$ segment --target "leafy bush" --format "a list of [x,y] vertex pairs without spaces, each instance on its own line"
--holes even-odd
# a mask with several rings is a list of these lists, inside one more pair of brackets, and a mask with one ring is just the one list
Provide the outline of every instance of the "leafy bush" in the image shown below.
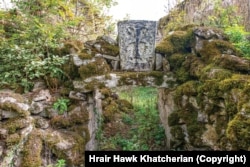
[[9,44],[5,44],[0,46],[0,87],[9,86],[15,88],[19,85],[24,87],[25,91],[29,91],[33,85],[32,81],[39,78],[43,78],[47,76],[53,77],[60,78],[65,74],[60,68],[65,62],[69,58],[65,57],[61,57],[54,55],[50,55],[44,59],[43,55],[35,54],[30,50],[20,47],[16,45],[12,46],[6,46]]
[[[61,69],[61,65],[65,63],[68,57],[59,57],[58,49],[61,48],[61,44],[67,39],[68,40],[76,38],[82,40],[89,37],[99,35],[99,33],[103,34],[103,29],[105,29],[105,22],[109,20],[109,18],[100,12],[106,7],[108,8],[115,4],[112,0],[103,0],[92,2],[85,2],[78,3],[61,0],[45,0],[41,1],[37,0],[27,1],[12,0],[11,2],[14,4],[15,8],[4,11],[0,9],[0,62],[0,87],[17,88],[21,86],[28,92],[33,86],[33,80],[51,77],[60,80],[64,73]],[[100,25],[93,24],[92,20],[100,21]]]
[[250,58],[250,41],[245,37],[250,34],[249,32],[246,32],[242,26],[235,25],[233,26],[227,27],[225,30],[225,32],[229,37],[230,40],[234,45],[243,55],[244,56]]

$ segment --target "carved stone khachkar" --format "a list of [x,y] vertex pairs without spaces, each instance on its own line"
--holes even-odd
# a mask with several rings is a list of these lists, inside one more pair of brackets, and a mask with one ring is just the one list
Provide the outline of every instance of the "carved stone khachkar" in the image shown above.
[[120,61],[121,68],[122,70],[141,71],[149,71],[153,70],[154,66],[155,56],[155,46],[156,26],[156,22],[154,21],[144,21],[130,20],[128,21],[124,21],[118,22],[118,34],[119,38],[120,56]]

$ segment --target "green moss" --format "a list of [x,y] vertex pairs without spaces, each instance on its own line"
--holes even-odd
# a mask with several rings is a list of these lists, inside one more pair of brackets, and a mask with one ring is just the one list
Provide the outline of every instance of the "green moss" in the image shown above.
[[92,81],[87,83],[85,87],[85,89],[92,91],[98,88],[100,89],[105,88],[105,84],[100,82],[97,80],[93,79]]
[[197,87],[199,86],[199,82],[197,81],[189,81],[177,87],[175,95],[176,100],[177,99],[182,99],[180,98],[184,95],[189,96],[197,96],[198,92]]
[[194,28],[200,26],[196,24],[188,24],[183,26],[182,26],[175,29],[177,31],[193,31]]
[[69,128],[73,126],[87,123],[89,120],[89,116],[87,111],[83,110],[81,112],[69,113],[68,114],[66,117],[64,115],[60,115],[53,117],[50,121],[51,126],[54,128]]
[[23,167],[37,167],[42,165],[41,153],[42,149],[42,138],[41,140],[40,135],[37,131],[33,131],[29,136],[28,139],[25,144],[23,150],[23,155],[21,165]]
[[72,53],[76,53],[80,51],[83,47],[83,44],[79,41],[73,41],[69,40],[69,41],[64,42],[64,46],[60,49],[59,53],[61,54],[59,55],[66,55]]
[[70,79],[73,79],[79,77],[78,70],[77,66],[75,66],[72,58],[71,57],[70,61],[69,61],[62,65],[62,69],[64,73],[65,72],[66,75],[70,77]]
[[21,138],[19,134],[15,133],[13,134],[12,134],[8,136],[7,137],[6,142],[7,146],[11,146],[15,145],[19,143]]
[[153,71],[151,72],[131,72],[121,73],[117,73],[120,77],[119,81],[119,85],[132,85],[137,84],[135,85],[145,86],[149,85],[148,80],[149,76],[150,77],[154,78],[154,83],[157,85],[161,85],[163,83],[164,79],[164,73],[159,71]]
[[87,111],[81,111],[80,113],[76,113],[70,114],[70,121],[72,126],[75,125],[80,124],[84,124],[88,123],[89,119],[89,115]]
[[106,98],[111,96],[111,92],[112,93],[110,89],[106,88],[101,88],[103,89],[100,89],[101,94]]
[[174,126],[179,124],[179,120],[180,118],[178,112],[174,112],[170,114],[168,118],[168,125],[170,126]]
[[213,66],[215,65],[210,64],[208,65],[204,68],[203,67],[202,72],[200,78],[200,79],[204,81],[205,80],[213,79],[218,80],[218,81],[223,80],[227,78],[231,78],[232,74],[233,73],[229,70],[224,69],[217,67]]
[[81,134],[84,140],[84,143],[87,143],[90,139],[90,137],[88,125],[76,125],[71,128],[73,129],[69,129],[72,131],[78,133],[76,134]]
[[177,149],[183,149],[183,147],[185,143],[185,134],[184,134],[182,129],[181,126],[177,125],[172,127],[171,128],[170,133],[171,133],[173,140],[171,140],[171,144],[170,142],[172,148]]
[[186,54],[185,56],[186,60],[184,61],[182,65],[184,69],[189,72],[190,77],[198,79],[202,73],[202,69],[205,67],[205,63],[200,59],[202,58],[195,56],[197,55],[190,54]]
[[218,81],[216,80],[208,80],[206,81],[200,85],[198,89],[199,95],[199,96],[203,96],[205,95],[209,97],[214,99],[218,98],[223,97],[223,92],[220,91]]
[[60,95],[64,96],[68,96],[70,92],[72,89],[64,87],[63,88],[59,90]]
[[111,101],[111,103],[107,106],[104,108],[103,117],[104,115],[104,121],[107,122],[111,121],[114,117],[114,114],[119,111],[118,105],[113,101]]
[[5,102],[0,104],[0,108],[4,110],[9,111],[15,112],[20,116],[24,117],[29,115],[29,112],[23,109],[19,104],[14,102],[14,103],[7,101]]
[[119,53],[119,47],[115,45],[111,45],[106,43],[107,44],[102,45],[102,51],[100,51],[104,54],[107,54],[113,56],[117,56]]
[[180,68],[186,59],[186,55],[177,53],[175,54],[173,54],[169,59],[170,67],[172,71],[176,71],[175,70]]
[[106,99],[102,100],[102,107],[103,109],[108,106],[111,102],[112,101],[114,100],[110,97],[107,97],[109,98],[104,98]]
[[242,114],[240,113],[238,113],[234,118],[234,119],[229,122],[228,125],[226,132],[226,135],[229,140],[230,140],[234,147],[235,147],[238,149],[249,150],[250,146],[249,139],[250,141],[250,119]]
[[164,79],[164,73],[156,71],[153,71],[149,73],[149,76],[153,77],[155,80],[155,84],[159,86],[160,85],[163,83]]
[[[205,41],[203,47],[199,53],[204,61],[210,63],[214,63],[215,60],[215,63],[219,64],[220,62],[219,58],[222,56],[220,55],[229,52],[227,51],[233,52],[230,54],[238,55],[238,53],[234,46],[230,43],[226,41],[222,40],[215,40],[208,42],[209,41]],[[216,61],[217,60],[219,61]]]
[[81,51],[83,52],[78,53],[79,58],[83,60],[90,59],[94,58],[93,57],[92,55],[87,53],[86,51]]
[[158,44],[157,45],[155,49],[155,50],[157,53],[161,53],[166,55],[169,56],[173,54],[174,50],[174,48],[172,44],[170,44],[172,43],[167,40],[169,39],[164,39],[163,41]]
[[184,138],[185,136],[181,127],[181,126],[178,125],[176,126],[171,127],[171,133],[175,139],[184,141]]
[[219,82],[219,88],[222,92],[226,92],[225,93],[230,91],[234,88],[243,89],[245,86],[247,82],[247,79],[241,79],[236,77],[238,76],[233,75],[233,77],[231,78],[226,79]]
[[192,39],[193,35],[194,34],[190,31],[191,32],[183,31],[176,31],[174,32],[168,37],[170,42],[171,42],[174,48],[174,52],[176,53],[177,52],[181,53],[180,52],[184,53],[189,52],[191,51],[189,49],[190,45],[190,40]]
[[99,75],[103,75],[110,72],[110,68],[106,61],[102,58],[96,58],[96,61],[94,62],[92,62],[86,65],[82,65],[79,69],[78,71],[80,75],[81,78],[84,79],[88,78],[89,77]]
[[177,80],[179,83],[183,83],[191,79],[188,71],[183,67],[181,68],[179,68],[179,69],[175,71],[175,75],[177,79]]
[[235,103],[233,99],[228,99],[230,100],[226,100],[225,103],[225,109],[229,118],[233,118],[235,114],[236,114],[238,110],[237,109],[237,103]]
[[102,37],[97,37],[97,43],[101,45],[101,53],[104,54],[110,55],[113,56],[117,56],[119,53],[119,47],[116,45],[109,44],[109,43],[102,39]]
[[133,105],[129,102],[128,101],[123,99],[119,99],[118,101],[117,99],[117,103],[119,106],[119,111],[120,111],[127,113],[131,113],[129,112],[133,111]]
[[14,93],[13,92],[0,90],[0,97],[4,97],[2,98],[7,97],[11,97],[15,99],[16,99],[16,101],[20,103],[24,103],[25,101],[24,97],[20,94]]
[[69,118],[64,116],[59,115],[54,117],[50,120],[50,122],[51,126],[55,128],[67,128],[71,126],[72,126],[72,125]]
[[[44,141],[49,148],[56,157],[57,158],[66,160],[67,166],[81,166],[84,162],[84,152],[86,141],[84,137],[82,135],[82,131],[80,134],[75,132],[61,131],[57,133],[52,134],[54,135],[48,134],[45,136],[44,137]],[[67,148],[58,146],[58,143],[64,144],[65,142],[66,146],[69,142],[71,145],[71,146]]]
[[25,118],[12,118],[10,119],[9,119],[5,122],[3,123],[3,127],[8,130],[9,135],[10,134],[13,134],[17,132],[17,131],[26,127],[30,124],[29,123]]

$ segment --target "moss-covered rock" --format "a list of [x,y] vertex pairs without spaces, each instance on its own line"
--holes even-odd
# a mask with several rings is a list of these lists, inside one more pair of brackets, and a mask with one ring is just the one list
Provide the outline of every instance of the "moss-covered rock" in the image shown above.
[[119,112],[119,107],[117,103],[113,101],[111,101],[111,103],[105,107],[103,112],[104,120],[104,121],[108,122],[112,120],[114,118],[114,114],[117,112]]
[[167,40],[169,39],[164,39],[163,41],[158,44],[157,45],[155,49],[156,52],[159,53],[164,54],[168,56],[171,56],[169,55],[173,54],[174,50],[174,48],[171,42],[169,41]]
[[230,42],[222,40],[214,40],[210,41],[204,41],[202,49],[200,50],[198,54],[200,54],[202,58],[205,62],[211,63],[223,54],[228,54],[237,55],[239,54],[236,49]]
[[213,79],[218,80],[218,81],[223,80],[227,78],[230,78],[232,76],[232,72],[229,70],[214,66],[213,64],[209,64],[211,65],[207,65],[204,69],[203,67],[201,74],[199,78],[201,78],[199,79],[203,81],[205,80],[209,80]]
[[169,56],[174,53],[190,53],[191,51],[191,47],[193,39],[194,36],[192,31],[188,29],[187,31],[175,31],[166,36],[156,47],[156,52],[164,54],[168,56]]
[[109,72],[110,72],[110,68],[106,61],[102,58],[96,58],[96,60],[95,61],[90,63],[86,65],[82,65],[79,69],[78,71],[80,75],[81,78],[84,79],[88,78],[89,77],[99,75],[103,75]]
[[[43,140],[46,145],[56,157],[58,159],[63,159],[66,161],[66,165],[69,166],[80,166],[84,164],[84,147],[87,141],[85,137],[76,132],[62,131],[52,131],[48,133],[44,133],[42,137]],[[82,134],[83,130],[81,133]]]
[[183,53],[192,51],[190,49],[191,45],[190,42],[193,36],[193,35],[192,31],[174,31],[169,37],[169,41],[171,42],[174,47],[174,52],[180,52],[178,53],[182,52]]
[[173,71],[181,67],[184,62],[186,59],[186,55],[178,53],[174,54],[169,57],[169,61],[171,70],[173,70]]
[[63,56],[74,53],[80,52],[83,48],[84,47],[82,42],[77,40],[67,40],[69,41],[65,41],[62,48],[58,49],[58,54]]
[[30,121],[29,120],[25,118],[21,118],[17,117],[18,118],[13,118],[9,119],[2,124],[2,127],[7,130],[9,134],[13,134],[17,132],[17,131],[22,129],[26,127],[30,124]]
[[231,141],[234,147],[234,149],[237,149],[250,150],[250,145],[248,141],[250,140],[250,135],[249,133],[250,129],[250,125],[249,112],[247,113],[238,113],[234,118],[234,119],[229,122],[226,133],[227,138]]
[[64,73],[68,76],[70,77],[68,78],[66,79],[73,79],[79,77],[78,70],[77,66],[75,66],[74,62],[72,58],[72,56],[69,60],[69,61],[62,65],[62,69]]
[[117,74],[120,76],[119,83],[119,85],[139,85],[143,86],[150,85],[158,85],[158,86],[162,84],[164,80],[164,73],[159,71],[154,71],[150,72],[136,72],[138,73],[132,72],[121,73]]
[[77,107],[70,107],[74,109],[72,109],[68,112],[66,116],[64,115],[58,115],[53,117],[50,121],[50,123],[52,127],[60,129],[61,128],[65,129],[70,128],[77,125],[83,125],[87,124],[89,119],[89,115],[85,108]]
[[42,160],[41,155],[42,147],[43,143],[41,138],[40,135],[41,135],[38,131],[34,131],[29,135],[28,139],[25,144],[23,150],[23,155],[22,159],[21,166],[26,167],[37,167],[42,165]]
[[105,36],[101,36],[96,39],[97,43],[97,44],[101,45],[100,52],[100,53],[109,55],[113,56],[117,56],[119,53],[119,48],[115,41],[114,41],[109,37]]
[[78,54],[79,58],[83,60],[90,59],[94,58],[93,57],[93,55],[89,54],[87,50],[83,50],[79,53]]
[[5,142],[6,142],[7,146],[13,146],[19,143],[21,139],[21,136],[17,133],[13,133],[15,134],[8,135]]

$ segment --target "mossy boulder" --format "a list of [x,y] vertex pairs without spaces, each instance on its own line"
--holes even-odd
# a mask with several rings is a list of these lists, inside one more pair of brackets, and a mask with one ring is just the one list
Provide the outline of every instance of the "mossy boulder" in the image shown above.
[[80,75],[81,78],[84,79],[94,76],[99,75],[103,75],[110,72],[110,68],[105,59],[101,58],[95,58],[97,59],[93,62],[89,63],[90,64],[80,66],[79,70],[78,71]]
[[155,49],[157,53],[161,53],[166,55],[169,56],[174,53],[190,53],[193,39],[193,35],[192,31],[188,30],[189,31],[175,31],[166,36],[156,47],[156,49]]
[[218,67],[215,66],[211,64],[212,65],[208,65],[204,68],[203,68],[200,76],[200,80],[207,80],[212,79],[219,80],[223,80],[227,78],[230,78],[232,75],[232,71]]
[[155,49],[156,52],[159,53],[164,54],[168,56],[172,54],[173,54],[174,50],[174,48],[171,42],[167,40],[169,39],[165,38],[163,41],[158,44],[157,45]]
[[201,55],[203,61],[204,61],[208,64],[212,63],[220,67],[231,70],[247,73],[245,72],[249,72],[250,62],[249,60],[244,58],[240,57],[240,54],[236,49],[230,42],[221,40],[214,40],[209,42],[205,40],[203,48],[200,50],[199,55]]
[[49,131],[43,134],[42,139],[45,144],[50,151],[55,155],[57,159],[64,159],[66,162],[67,166],[80,166],[84,164],[84,147],[87,141],[86,138],[77,132],[69,131],[60,131],[56,130],[58,131]]
[[220,56],[216,56],[214,60],[215,64],[226,69],[237,71],[244,73],[246,73],[250,72],[250,60],[248,59],[247,59],[233,55],[229,54],[223,54]]
[[19,116],[24,117],[30,115],[29,111],[30,107],[25,101],[25,100],[20,94],[12,93],[14,92],[2,91],[4,92],[0,92],[0,108],[2,111],[0,118],[1,119],[5,119],[18,117]]
[[29,119],[25,118],[17,117],[15,118],[13,118],[9,119],[1,124],[3,128],[7,130],[8,132],[8,134],[13,134],[22,129],[30,125],[30,123],[31,123]]
[[115,41],[111,38],[107,36],[104,35],[104,36],[97,37],[96,42],[97,44],[101,45],[100,49],[100,53],[109,55],[113,56],[117,56],[119,53],[119,48],[116,41]]

